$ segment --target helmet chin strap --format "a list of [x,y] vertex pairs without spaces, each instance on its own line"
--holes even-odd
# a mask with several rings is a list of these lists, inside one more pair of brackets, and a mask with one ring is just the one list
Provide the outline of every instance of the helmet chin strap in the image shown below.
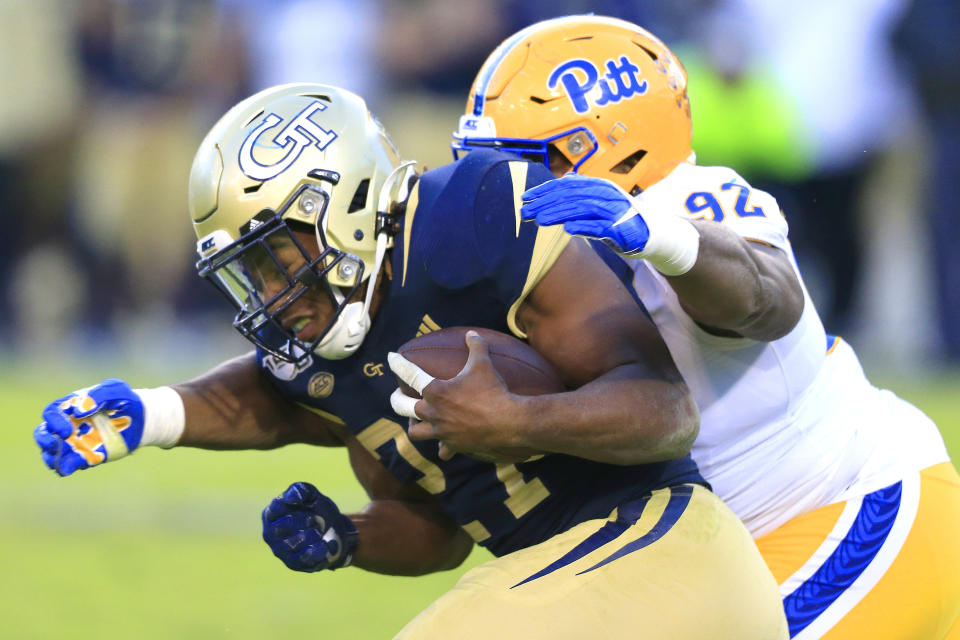
[[[346,305],[327,334],[313,351],[320,357],[333,360],[343,359],[351,355],[358,349],[371,325],[371,321],[369,313],[371,304],[389,239],[389,234],[385,230],[378,233],[374,265],[367,283],[367,289],[364,302],[352,302]],[[345,298],[338,288],[332,287],[338,306]]]
[[[317,355],[326,359],[342,359],[351,355],[359,348],[371,326],[370,310],[386,251],[392,238],[389,226],[380,227],[378,222],[377,240],[374,263],[367,284],[367,289],[364,302],[352,302],[344,306],[336,321],[327,334],[314,350]],[[385,180],[378,198],[378,212],[387,213],[391,208],[392,203],[406,200],[409,178],[414,170],[415,162],[407,161],[394,168]],[[338,306],[343,302],[344,297],[337,287],[332,287]],[[321,232],[318,221],[315,228],[318,246],[324,246],[321,240]]]

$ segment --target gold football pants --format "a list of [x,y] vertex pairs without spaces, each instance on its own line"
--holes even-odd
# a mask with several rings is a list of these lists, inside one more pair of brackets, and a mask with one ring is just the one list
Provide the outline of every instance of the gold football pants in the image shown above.
[[960,639],[960,478],[951,463],[942,463],[909,476],[889,487],[856,499],[827,506],[794,519],[756,542],[780,586],[792,637],[796,640],[921,640]]
[[633,638],[690,640],[775,640],[787,638],[787,629],[776,584],[743,524],[715,495],[700,486],[686,485],[655,491],[647,498],[624,505],[606,520],[589,520],[540,544],[507,555],[472,569],[449,591],[408,624],[396,637],[402,639],[572,639]]

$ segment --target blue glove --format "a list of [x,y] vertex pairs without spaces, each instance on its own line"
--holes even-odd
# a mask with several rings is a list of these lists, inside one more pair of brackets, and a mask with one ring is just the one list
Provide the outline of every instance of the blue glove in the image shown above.
[[635,255],[645,248],[650,235],[648,226],[644,219],[633,207],[634,203],[630,196],[616,184],[608,180],[575,174],[567,174],[561,178],[548,181],[530,189],[522,194],[523,205],[520,213],[525,220],[535,219],[540,226],[547,226],[562,223],[567,233],[599,239],[620,254]]
[[282,495],[272,500],[262,513],[263,538],[274,554],[289,568],[297,571],[312,572],[328,569],[332,570],[347,566],[351,563],[357,546],[357,531],[351,520],[341,513],[333,501],[319,492],[317,488],[307,482],[297,482],[289,486]]
[[42,461],[61,476],[122,457],[138,447],[143,436],[144,411],[141,399],[126,382],[118,379],[107,379],[92,387],[76,391],[49,404],[42,413],[43,422],[34,430],[34,439],[41,449]]

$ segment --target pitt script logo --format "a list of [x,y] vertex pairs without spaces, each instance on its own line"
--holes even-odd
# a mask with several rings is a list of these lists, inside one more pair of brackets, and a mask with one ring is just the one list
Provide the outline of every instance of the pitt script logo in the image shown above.
[[623,54],[618,60],[610,59],[605,64],[607,72],[602,76],[594,64],[586,59],[575,59],[564,62],[555,68],[550,75],[547,82],[547,88],[552,91],[561,83],[577,114],[588,113],[590,100],[597,107],[645,94],[648,89],[648,82],[639,75],[640,69]]
[[[239,165],[244,174],[256,180],[265,181],[275,177],[291,166],[305,149],[312,144],[322,151],[338,136],[335,132],[324,129],[311,119],[313,115],[328,108],[317,99],[301,111],[268,142],[258,142],[264,132],[280,124],[283,119],[275,113],[267,114],[256,128],[250,132],[242,144],[239,153]],[[284,155],[277,161],[271,164],[262,164],[255,159],[253,153],[254,147],[280,149],[284,150]]]

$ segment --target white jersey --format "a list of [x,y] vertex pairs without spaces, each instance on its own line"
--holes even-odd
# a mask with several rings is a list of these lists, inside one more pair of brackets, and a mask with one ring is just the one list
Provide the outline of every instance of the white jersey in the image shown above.
[[[805,288],[805,306],[798,324],[787,336],[772,342],[714,336],[701,329],[682,309],[666,279],[644,260],[632,260],[635,288],[660,331],[701,412],[701,428],[691,452],[705,478],[757,538],[804,512],[888,486],[906,474],[949,459],[936,425],[920,411],[892,393],[870,385],[850,345],[827,334]],[[751,188],[735,171],[724,167],[700,167],[685,163],[636,198],[638,211],[653,207],[717,221],[747,239],[761,241],[784,251],[798,268],[787,236],[788,226],[773,196]]]

